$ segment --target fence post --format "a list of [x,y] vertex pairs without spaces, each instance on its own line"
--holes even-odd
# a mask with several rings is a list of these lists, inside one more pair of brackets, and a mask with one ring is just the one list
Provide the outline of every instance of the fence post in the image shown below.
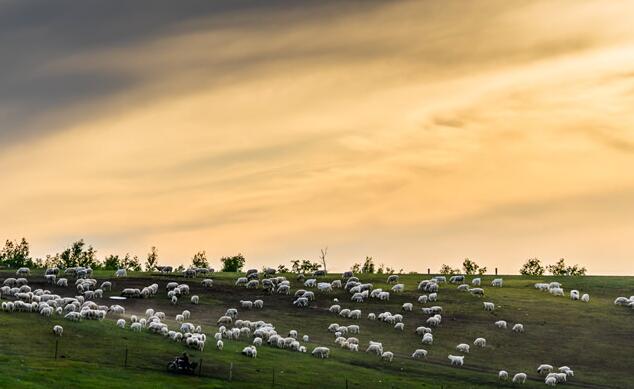
[[199,365],[199,370],[198,375],[201,376],[202,372],[203,359],[201,357]]
[[496,266],[495,270],[495,274],[497,277],[498,273],[498,269]]
[[233,362],[230,363],[229,376],[229,381],[232,381],[232,374],[233,366]]
[[345,378],[345,385],[346,389],[348,389],[348,380],[346,376]]
[[57,360],[58,356],[58,347],[59,339],[56,339],[55,348],[55,360]]
[[124,364],[124,368],[127,368],[128,356],[128,346],[126,345],[125,351]]
[[430,268],[428,268],[427,270],[428,276],[430,273]]

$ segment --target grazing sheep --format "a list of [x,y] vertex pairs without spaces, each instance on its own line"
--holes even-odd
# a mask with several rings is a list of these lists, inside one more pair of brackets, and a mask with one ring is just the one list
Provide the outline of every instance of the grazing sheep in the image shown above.
[[571,290],[570,292],[570,296],[571,300],[575,301],[580,299],[580,294],[578,290]]
[[422,326],[418,326],[415,331],[417,335],[422,336],[427,333],[431,333],[432,332],[431,328],[426,327]]
[[517,323],[512,327],[512,331],[518,333],[522,333],[524,332],[524,328],[523,324]]
[[370,320],[376,320],[376,314],[374,313],[369,313],[367,317]]
[[211,279],[203,279],[201,283],[202,287],[206,288],[210,288],[213,287],[213,280]]
[[125,325],[126,323],[124,319],[118,319],[116,323],[117,327],[121,328],[125,328]]
[[199,296],[197,295],[192,295],[190,299],[191,303],[195,305],[199,304]]
[[467,284],[462,284],[458,286],[457,285],[457,290],[460,291],[469,291],[469,285]]
[[219,350],[223,350],[224,344],[222,340],[220,339],[218,340],[217,340],[216,344],[216,348]]
[[426,295],[423,295],[419,296],[417,301],[420,303],[424,304],[428,302],[428,296]]
[[171,299],[171,304],[176,305],[178,302],[178,298],[176,296],[172,296]]
[[399,276],[394,274],[387,277],[387,283],[390,284],[398,282],[399,278]]
[[184,310],[182,313],[184,319],[186,319],[186,320],[190,318],[191,314],[189,310]]
[[360,319],[362,313],[361,310],[355,309],[356,310],[351,310],[348,315],[348,318],[353,319]]
[[537,372],[541,375],[545,375],[552,372],[554,369],[555,368],[551,365],[547,364],[542,364],[537,368]]
[[65,278],[60,278],[56,281],[56,285],[59,287],[68,287],[68,280]]
[[456,350],[459,352],[465,353],[469,353],[470,347],[468,344],[462,343],[456,346]]
[[255,346],[251,345],[244,348],[243,347],[242,354],[244,355],[251,358],[256,358],[257,356],[257,350]]
[[426,359],[428,354],[427,350],[423,349],[416,349],[411,356],[414,359]]
[[495,309],[495,304],[491,302],[483,302],[485,312],[486,311],[494,311]]
[[493,280],[491,284],[494,287],[502,287],[503,285],[503,279],[501,278],[497,278]]
[[486,339],[484,338],[476,338],[474,341],[474,345],[482,348],[486,347]]
[[318,346],[320,347],[315,347],[312,352],[313,357],[314,356],[322,359],[329,358],[330,349],[326,347]]
[[557,383],[557,379],[556,378],[552,376],[547,376],[545,380],[545,384],[551,386],[555,387]]
[[263,309],[264,304],[263,300],[258,299],[258,300],[253,301],[253,308],[258,309]]
[[508,372],[504,370],[500,370],[498,374],[498,379],[503,381],[507,381],[509,377],[509,376]]
[[367,349],[366,348],[366,352],[370,352],[374,353],[378,356],[381,356],[383,352],[383,348],[382,343],[379,342],[369,341],[369,345]]
[[404,291],[405,287],[405,285],[403,284],[396,284],[391,288],[392,292],[396,293],[400,293]]
[[55,325],[52,330],[54,335],[61,337],[63,333],[63,327],[59,325]]
[[506,329],[507,327],[507,322],[503,320],[499,320],[500,321],[496,321],[494,324],[496,327],[502,329]]
[[341,306],[335,304],[330,306],[329,311],[332,313],[339,313],[341,310]]
[[590,298],[589,294],[586,293],[581,296],[581,301],[585,302],[589,302]]
[[514,375],[512,381],[514,383],[518,383],[523,384],[526,382],[527,376],[525,373],[518,373]]
[[303,339],[302,337],[303,342],[307,343],[308,341],[309,343],[309,336],[307,335],[303,335]]
[[429,344],[427,345],[433,344],[433,335],[430,333],[426,333],[423,335],[422,342],[424,344]]
[[484,289],[480,288],[470,288],[469,291],[472,295],[480,296],[484,296]]
[[229,316],[222,316],[218,319],[217,324],[229,325],[232,324],[232,318]]
[[450,354],[448,357],[448,358],[450,361],[452,366],[456,366],[460,367],[463,366],[464,362],[464,356],[455,356]]
[[394,354],[392,352],[388,351],[381,353],[381,360],[388,361],[388,362],[392,362],[393,358],[394,358]]
[[127,277],[127,270],[125,269],[117,269],[115,273],[115,277]]
[[480,286],[481,284],[481,278],[474,278],[471,283],[472,283],[473,286]]
[[397,323],[394,326],[395,329],[402,331],[404,330],[404,323],[399,323],[401,322]]
[[413,311],[413,304],[411,303],[403,303],[402,308],[403,311]]

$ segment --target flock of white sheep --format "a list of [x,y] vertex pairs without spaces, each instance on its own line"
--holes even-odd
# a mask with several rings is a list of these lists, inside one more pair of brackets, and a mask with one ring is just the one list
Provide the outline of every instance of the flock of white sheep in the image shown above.
[[[108,280],[101,283],[91,277],[92,270],[83,268],[66,269],[63,277],[58,277],[60,269],[47,269],[44,276],[48,284],[64,288],[69,288],[69,277],[74,279],[75,297],[63,297],[44,289],[32,290],[28,283],[29,269],[21,268],[16,271],[16,278],[6,278],[0,290],[0,297],[11,299],[1,303],[4,312],[36,312],[47,317],[58,315],[72,321],[105,319],[107,315],[117,315],[116,326],[137,332],[146,331],[158,334],[196,350],[204,351],[207,337],[200,325],[192,324],[190,311],[184,310],[173,318],[178,328],[170,329],[165,313],[148,308],[142,316],[130,315],[126,321],[124,307],[120,305],[99,305],[94,300],[102,299],[105,291],[111,291],[113,285]],[[218,319],[214,339],[217,350],[224,350],[224,342],[249,339],[251,344],[242,349],[242,354],[251,358],[257,358],[257,348],[265,345],[305,353],[310,339],[308,333],[300,336],[298,330],[291,330],[284,336],[278,333],[271,322],[238,320],[238,308],[229,308]],[[426,315],[425,326],[413,326],[413,332],[420,337],[423,345],[432,345],[434,341],[433,329],[442,324],[443,307],[439,305],[425,306],[439,300],[440,286],[448,281],[443,275],[418,282],[417,290],[422,293],[412,302],[402,303],[402,313],[370,312],[364,317],[368,320],[382,322],[401,332],[405,331],[406,323],[414,320],[415,303],[423,305],[418,311]],[[402,294],[406,286],[399,282],[399,275],[390,275],[387,279],[389,290],[374,287],[373,283],[364,283],[351,272],[345,272],[341,278],[328,282],[319,282],[316,275],[312,278],[303,280],[303,288],[297,289],[292,297],[292,304],[298,308],[307,308],[317,297],[312,288],[322,295],[327,295],[335,289],[347,290],[352,304],[374,299],[387,302],[392,294]],[[250,289],[261,288],[272,294],[291,295],[291,282],[282,276],[274,276],[275,271],[269,268],[263,272],[267,277],[261,279],[257,270],[252,269],[235,281],[235,286]],[[359,340],[356,336],[362,331],[362,324],[341,325],[332,322],[326,330],[334,335],[334,345],[354,353],[359,351]],[[173,305],[188,297],[191,304],[200,304],[199,295],[191,295],[188,283],[168,282],[165,287],[166,296]],[[543,375],[545,383],[553,386],[564,382],[575,373],[565,365],[556,371],[552,365],[542,364],[537,369],[538,374]],[[448,282],[457,285],[457,289],[478,297],[484,296],[481,278],[476,277],[468,284],[464,276],[451,276]],[[335,297],[327,311],[346,319],[363,320],[362,310],[354,307],[344,308]],[[150,298],[159,294],[159,285],[154,283],[143,288],[125,288],[120,295],[129,298]],[[395,357],[393,352],[385,349],[382,342],[370,340],[364,352],[375,354],[383,361],[392,362]],[[462,367],[471,348],[470,343],[460,343],[454,348],[458,355],[448,354],[450,366]],[[536,289],[547,291],[555,296],[564,296],[564,290],[559,282],[534,284]],[[498,375],[499,380],[510,380],[514,383],[524,383],[528,376],[524,371],[511,376],[503,369]],[[240,310],[264,309],[264,300],[239,300]],[[330,348],[316,345],[312,350],[312,355],[318,358],[330,358]],[[617,298],[614,304],[634,308],[634,296]],[[589,302],[590,296],[573,289],[570,294],[571,300]],[[429,352],[423,348],[415,348],[411,354],[412,359],[427,359]],[[188,278],[209,273],[207,269],[187,269],[183,275]],[[476,348],[487,349],[487,339],[478,336],[472,343]],[[513,323],[512,332],[520,334],[525,331],[523,323]],[[508,329],[508,324],[503,319],[491,324],[500,329]],[[201,281],[202,288],[212,288],[214,283],[210,277]],[[485,301],[483,307],[485,311],[495,311],[494,302]],[[497,278],[490,283],[492,287],[503,288],[503,279]],[[52,332],[57,336],[62,336],[64,329],[59,325],[55,325]],[[115,271],[115,277],[127,277],[127,272],[123,269]]]

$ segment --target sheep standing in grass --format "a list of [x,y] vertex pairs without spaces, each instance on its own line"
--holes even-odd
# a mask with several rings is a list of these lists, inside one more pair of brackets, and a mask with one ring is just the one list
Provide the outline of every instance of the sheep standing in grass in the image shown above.
[[462,343],[458,345],[457,344],[456,349],[457,351],[463,353],[469,353],[470,347],[468,344]]
[[472,285],[475,286],[480,286],[481,284],[481,278],[474,278],[472,281]]
[[494,311],[495,309],[495,304],[491,302],[483,302],[484,310],[487,311]]
[[514,375],[512,381],[514,383],[518,383],[523,384],[526,382],[527,376],[525,373],[518,373]]
[[448,357],[448,358],[450,361],[452,366],[456,366],[459,367],[463,366],[464,362],[464,356],[455,356],[450,354]]
[[182,313],[184,319],[186,320],[190,318],[191,314],[189,310],[184,310]]
[[55,325],[53,328],[53,332],[55,336],[61,337],[63,333],[63,327],[59,325]]
[[507,381],[509,377],[509,376],[508,372],[504,370],[500,370],[498,374],[498,379],[502,381]]
[[216,344],[216,348],[219,350],[223,350],[224,344],[222,340],[220,339],[218,340],[217,340]]
[[253,301],[253,308],[258,309],[263,309],[264,304],[263,300],[258,299],[258,300]]
[[126,323],[124,319],[118,319],[116,323],[117,327],[121,328],[125,328],[125,325]]
[[524,332],[524,328],[523,324],[517,323],[512,327],[512,331],[518,333],[522,333]]
[[321,359],[324,359],[329,358],[330,349],[326,347],[319,346],[319,347],[314,348],[312,352],[312,355]]
[[396,284],[391,288],[392,292],[397,293],[402,293],[405,289],[405,285],[401,283],[400,284]]
[[403,331],[404,329],[404,323],[399,322],[394,325],[394,328],[397,330]]
[[199,304],[199,296],[197,295],[192,295],[190,299],[191,303],[195,305]]
[[551,365],[547,364],[542,364],[537,368],[537,372],[541,375],[545,375],[552,372],[554,369],[555,368]]
[[423,344],[427,344],[429,345],[433,344],[433,335],[430,333],[426,333],[423,335],[422,342]]
[[497,278],[493,280],[491,284],[494,287],[502,287],[503,285],[503,279],[501,278]]
[[426,359],[428,354],[427,350],[423,349],[416,349],[411,356],[414,359]]
[[581,301],[585,302],[589,302],[590,298],[589,294],[586,293],[581,296]]
[[580,299],[580,294],[578,290],[571,290],[570,292],[570,296],[571,300],[575,301]]
[[388,351],[381,353],[381,359],[388,362],[392,362],[393,358],[394,358],[394,354],[392,352]]
[[411,303],[403,303],[402,308],[402,310],[407,312],[408,310],[409,312],[413,311],[413,304]]
[[507,322],[503,320],[499,320],[494,323],[496,327],[502,329],[506,329],[507,327]]
[[481,338],[476,338],[474,341],[474,345],[482,348],[486,347],[486,340],[487,339],[479,337]]

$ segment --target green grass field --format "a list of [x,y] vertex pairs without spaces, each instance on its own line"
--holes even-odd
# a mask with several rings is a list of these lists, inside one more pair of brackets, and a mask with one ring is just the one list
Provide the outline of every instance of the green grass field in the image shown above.
[[[118,295],[123,287],[141,287],[157,281],[161,291],[154,298],[125,300],[126,318],[133,314],[142,315],[149,306],[167,313],[169,328],[178,329],[173,317],[185,308],[192,312],[191,322],[202,325],[209,338],[204,352],[196,352],[159,335],[117,328],[113,322],[120,317],[110,314],[106,320],[72,323],[58,316],[48,319],[34,313],[0,312],[0,387],[51,388],[109,387],[120,388],[232,387],[237,388],[284,387],[396,388],[451,387],[513,387],[511,383],[498,383],[497,373],[501,368],[513,373],[525,371],[530,379],[523,387],[544,387],[543,379],[535,371],[539,364],[568,365],[576,372],[566,386],[626,388],[634,386],[634,310],[613,305],[615,297],[634,295],[634,277],[591,277],[569,278],[504,276],[504,288],[489,287],[492,276],[482,277],[487,296],[480,298],[458,291],[454,285],[441,285],[438,302],[424,306],[439,305],[444,309],[442,323],[434,332],[434,344],[425,346],[413,331],[429,317],[421,312],[416,284],[428,275],[402,275],[407,290],[401,295],[392,294],[390,302],[371,301],[353,304],[347,291],[339,290],[327,295],[316,292],[317,298],[308,309],[297,309],[291,303],[291,296],[267,295],[261,289],[249,290],[232,286],[236,274],[218,273],[213,275],[215,286],[209,290],[200,288],[200,278],[186,281],[202,302],[194,306],[185,298],[173,307],[166,298],[165,285],[170,280],[183,281],[182,277],[135,273],[124,279],[112,279],[112,273],[97,272],[93,278],[113,281],[113,291],[106,295]],[[225,341],[224,351],[216,350],[213,338],[217,319],[230,307],[238,307],[239,299],[264,299],[264,310],[240,311],[239,319],[262,320],[273,323],[279,333],[284,335],[291,329],[310,336],[307,355],[262,345],[255,360],[247,358],[239,353],[251,340]],[[326,326],[333,323],[361,325],[359,353],[338,349]],[[166,372],[165,366],[170,359],[185,350],[202,363],[200,376],[176,375]],[[588,304],[533,289],[535,281],[561,281],[565,290],[577,289],[592,296]],[[416,310],[404,314],[405,332],[399,332],[386,323],[366,319],[368,312],[400,312],[403,302],[413,302]],[[451,368],[447,356],[458,343],[472,343],[477,336],[487,338],[487,348],[481,349],[472,346],[462,368]],[[362,320],[345,319],[327,311],[334,297],[338,297],[343,308],[357,308],[363,311]],[[388,363],[364,352],[369,340],[381,341],[385,349],[395,353],[394,362]],[[522,334],[496,328],[492,323],[497,320],[524,324],[526,332]],[[309,352],[318,344],[331,348],[331,359],[321,360],[312,357]],[[360,278],[386,290],[386,276],[368,275]],[[409,357],[415,348],[426,348],[429,352],[428,360],[413,360]],[[64,327],[55,359],[56,338],[50,330],[55,323]],[[32,288],[47,288],[40,273],[28,278]],[[65,296],[74,295],[74,289],[51,287],[50,291]],[[496,305],[495,312],[484,312],[481,301],[493,301]],[[294,290],[304,286],[288,275]],[[108,305],[117,303],[104,297],[98,304]],[[12,276],[10,272],[0,272],[0,280]],[[323,278],[327,280],[339,278],[338,273]]]

